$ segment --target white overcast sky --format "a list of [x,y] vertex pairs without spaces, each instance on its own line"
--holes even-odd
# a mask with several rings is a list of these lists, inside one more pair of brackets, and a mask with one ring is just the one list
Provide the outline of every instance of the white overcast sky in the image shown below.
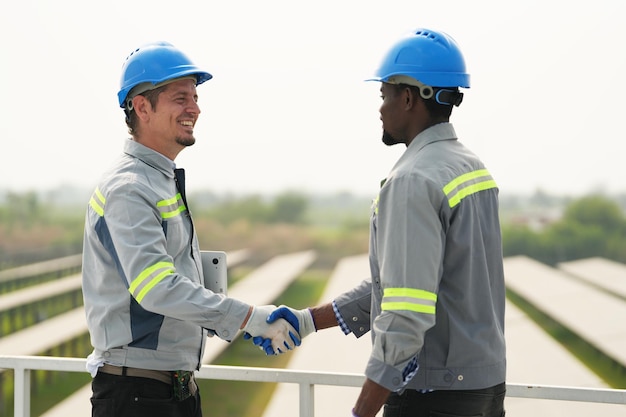
[[501,1],[497,0],[419,1],[318,0],[314,1],[212,1],[110,0],[105,2],[24,0],[4,2],[0,16],[0,39],[2,43],[0,132],[4,153],[0,167],[0,188],[18,191],[44,190],[62,185],[94,188],[101,174],[120,153],[127,131],[116,99],[122,63],[131,50],[149,41],[162,40],[172,42],[215,77],[198,88],[202,113],[195,130],[197,144],[178,155],[177,164],[187,169],[189,189],[237,193],[275,193],[291,190],[328,193],[346,191],[367,196],[376,194],[380,182],[404,149],[398,146],[387,148],[380,142],[379,83],[364,82],[375,70],[383,54],[396,39],[417,26],[443,30],[455,38],[464,53],[472,85],[451,117],[461,141],[482,157],[504,193],[531,193],[538,190],[565,195],[582,195],[593,191],[626,192],[626,145],[623,124],[626,93],[626,26],[621,1],[609,0],[584,1],[558,0]]

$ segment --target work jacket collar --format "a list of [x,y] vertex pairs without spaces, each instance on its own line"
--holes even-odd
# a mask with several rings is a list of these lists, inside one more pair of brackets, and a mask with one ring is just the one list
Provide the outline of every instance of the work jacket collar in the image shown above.
[[444,122],[432,126],[419,133],[411,142],[407,148],[407,153],[414,153],[418,152],[425,146],[434,142],[446,140],[457,140],[457,136],[452,124],[448,122]]
[[140,160],[146,164],[160,171],[169,178],[174,178],[174,171],[175,165],[173,161],[161,154],[131,139],[128,139],[125,144],[124,149],[124,153]]

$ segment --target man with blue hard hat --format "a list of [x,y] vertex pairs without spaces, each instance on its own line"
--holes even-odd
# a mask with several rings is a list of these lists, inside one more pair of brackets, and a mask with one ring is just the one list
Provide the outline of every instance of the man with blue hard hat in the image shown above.
[[124,152],[117,161],[103,176],[90,199],[86,214],[83,251],[83,296],[90,337],[94,349],[87,359],[87,368],[93,377],[92,417],[182,416],[197,417],[202,415],[200,397],[193,373],[200,368],[207,336],[216,336],[230,342],[242,329],[248,334],[268,340],[268,352],[281,352],[295,347],[291,334],[296,330],[284,320],[268,323],[265,319],[276,306],[253,306],[205,288],[199,245],[186,199],[184,173],[174,162],[179,152],[195,143],[194,128],[200,114],[196,86],[212,78],[211,74],[199,68],[184,54],[169,43],[159,42],[137,48],[127,58],[123,66],[118,101],[126,116],[126,121],[131,137],[124,143]]
[[[371,212],[369,254],[371,278],[324,305],[302,310],[282,306],[271,314],[269,320],[285,318],[293,324],[302,338],[315,331],[336,326],[359,337],[371,330],[373,347],[365,371],[366,380],[352,412],[353,416],[374,417],[384,404],[384,417],[473,416],[504,417],[506,363],[504,329],[505,290],[498,205],[498,188],[493,178],[478,157],[458,141],[456,132],[449,120],[453,107],[461,105],[463,94],[458,88],[470,88],[470,83],[464,60],[457,43],[446,33],[420,28],[397,42],[386,55],[373,81],[381,82],[382,104],[379,111],[383,127],[383,142],[388,145],[403,143],[407,148],[384,180]],[[268,346],[268,339],[252,338],[256,344]]]

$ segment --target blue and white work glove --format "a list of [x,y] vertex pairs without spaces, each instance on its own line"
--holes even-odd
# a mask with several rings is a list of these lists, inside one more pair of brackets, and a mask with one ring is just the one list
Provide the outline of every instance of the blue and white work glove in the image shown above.
[[311,312],[309,309],[296,310],[284,305],[283,304],[271,313],[267,319],[270,323],[282,318],[289,322],[297,331],[301,340],[302,339],[311,333],[316,332],[315,326]]
[[[279,354],[294,348],[301,343],[297,336],[298,332],[288,321],[277,319],[270,321],[267,320],[269,315],[277,308],[273,305],[267,305],[265,306],[255,306],[246,324],[243,329],[245,339],[252,337],[256,345],[261,347],[267,355]],[[259,340],[258,344],[255,340]]]
[[[297,310],[282,305],[270,314],[267,319],[268,322],[273,322],[280,319],[285,319],[299,332],[295,335],[290,334],[296,346],[300,346],[301,342],[301,339],[311,333],[316,331],[311,312],[309,309]],[[262,337],[252,337],[253,343],[265,351],[267,355],[276,354],[271,351],[271,341]],[[244,334],[244,339],[250,339],[250,335]],[[278,353],[283,353],[279,351]]]

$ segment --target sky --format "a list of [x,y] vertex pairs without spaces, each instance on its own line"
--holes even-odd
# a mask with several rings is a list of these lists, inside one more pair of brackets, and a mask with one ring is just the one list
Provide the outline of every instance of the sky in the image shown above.
[[471,82],[461,106],[454,109],[451,119],[461,142],[478,154],[496,179],[502,194],[530,194],[539,191],[561,195],[582,195],[595,192],[626,193],[625,169],[626,145],[623,125],[626,91],[626,27],[620,1],[511,0],[404,1],[336,0],[297,1],[275,0],[212,1],[112,0],[98,3],[73,0],[24,0],[5,2],[0,18],[0,40],[2,44],[0,132],[4,153],[0,167],[0,188],[20,192],[68,186],[94,188],[100,177],[122,151],[124,141],[129,136],[117,100],[122,64],[132,49],[152,41],[169,41],[215,77],[198,87],[201,115],[195,129],[196,144],[180,153],[175,162],[187,171],[187,189],[229,193],[273,194],[288,191],[311,193],[348,192],[364,196],[376,195],[379,184],[405,149],[402,144],[387,148],[381,141],[379,82],[368,82],[389,47],[408,32],[420,27],[443,31],[455,38],[464,55]]

